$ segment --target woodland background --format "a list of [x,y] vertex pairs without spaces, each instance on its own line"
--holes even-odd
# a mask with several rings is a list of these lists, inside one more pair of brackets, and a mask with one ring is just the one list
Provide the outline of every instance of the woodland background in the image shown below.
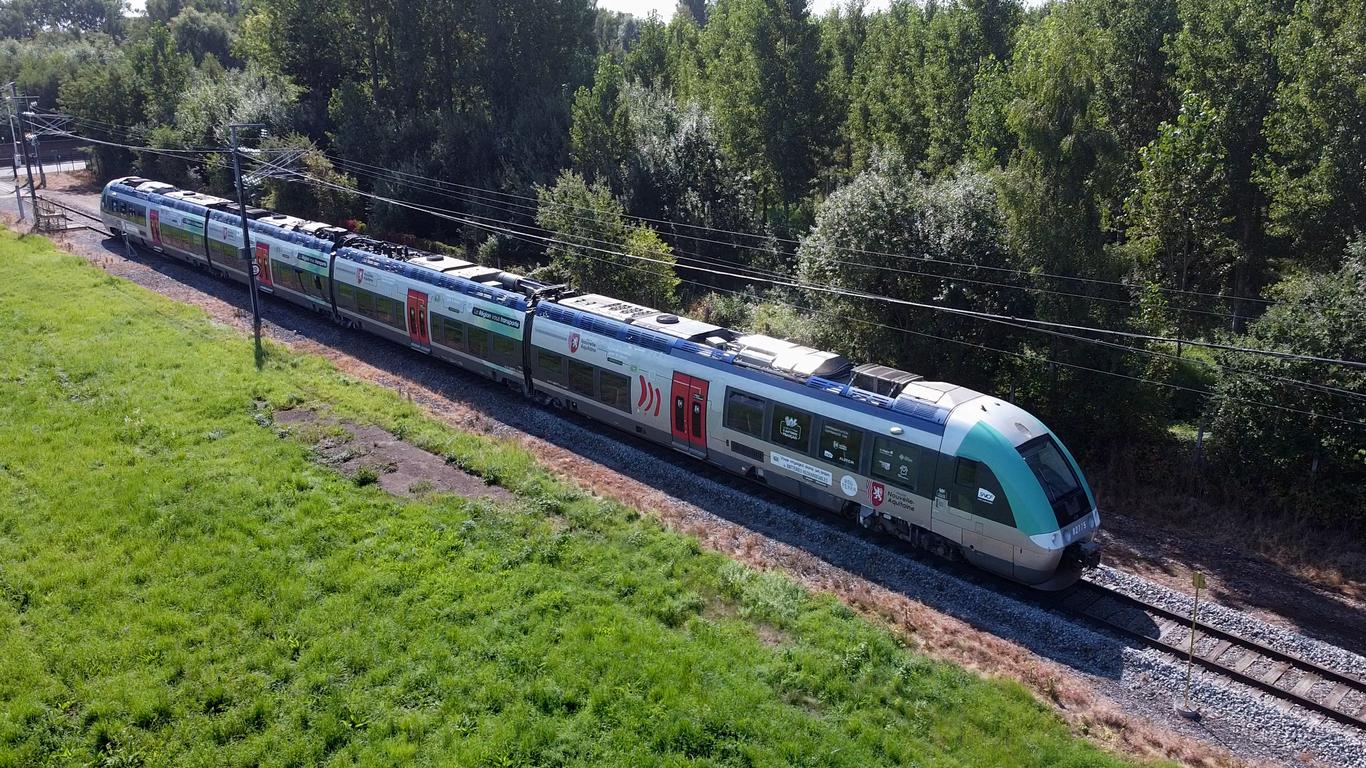
[[[50,109],[73,116],[72,132],[103,141],[90,152],[99,179],[131,172],[222,193],[230,188],[223,127],[234,120],[269,124],[264,157],[288,157],[313,183],[264,178],[251,192],[262,204],[415,242],[446,242],[486,262],[796,340],[1007,396],[1040,415],[1071,446],[1113,505],[1148,501],[1153,515],[1292,519],[1329,530],[1366,525],[1366,369],[1053,327],[1050,332],[848,293],[1080,326],[1362,362],[1366,347],[1366,4],[1311,0],[1061,0],[1030,10],[1013,0],[900,3],[869,13],[857,1],[818,17],[800,0],[688,0],[667,23],[597,9],[582,0],[151,0],[140,18],[105,0],[11,0],[0,7],[0,74]],[[1201,499],[1201,509],[1174,508],[1176,495]]]

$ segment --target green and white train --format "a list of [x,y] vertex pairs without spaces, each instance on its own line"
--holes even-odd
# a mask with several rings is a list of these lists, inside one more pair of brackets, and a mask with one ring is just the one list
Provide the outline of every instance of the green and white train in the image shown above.
[[948,556],[959,556],[990,572],[1043,589],[1064,588],[1098,560],[1096,504],[1076,462],[1053,432],[1028,412],[997,397],[878,365],[855,365],[841,356],[762,335],[748,334],[599,295],[585,294],[450,257],[422,252],[351,233],[344,229],[272,213],[133,176],[109,182],[102,198],[103,219],[112,231],[152,249],[244,282],[251,264],[242,258],[241,215],[245,213],[261,291],[329,315],[337,320],[515,387],[527,396],[570,410],[719,467]]

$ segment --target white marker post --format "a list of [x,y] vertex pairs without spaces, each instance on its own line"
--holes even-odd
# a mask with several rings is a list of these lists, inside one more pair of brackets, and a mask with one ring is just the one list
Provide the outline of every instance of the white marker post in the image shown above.
[[1200,590],[1205,587],[1206,581],[1203,572],[1197,571],[1193,575],[1193,584],[1195,588],[1195,593],[1192,611],[1192,619],[1188,655],[1187,670],[1183,703],[1175,705],[1177,712],[1185,718],[1194,720],[1200,718],[1200,710],[1192,705],[1190,699],[1194,646],[1198,626],[1197,621],[1199,604]]

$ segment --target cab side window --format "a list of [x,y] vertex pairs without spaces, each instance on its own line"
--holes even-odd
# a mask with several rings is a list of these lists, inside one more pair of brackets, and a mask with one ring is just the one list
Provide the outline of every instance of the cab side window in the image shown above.
[[1009,502],[993,472],[986,466],[972,460],[959,457],[955,469],[954,506],[979,517],[1015,528],[1015,523]]

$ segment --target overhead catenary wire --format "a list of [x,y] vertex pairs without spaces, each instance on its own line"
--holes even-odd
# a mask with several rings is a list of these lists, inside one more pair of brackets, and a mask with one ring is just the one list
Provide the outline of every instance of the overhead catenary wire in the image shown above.
[[[1313,417],[1325,418],[1325,420],[1335,421],[1358,426],[1366,426],[1366,422],[1357,421],[1328,414],[1320,414],[1309,411],[1295,409],[1277,404],[1261,402],[1244,398],[1236,398],[1230,395],[1219,395],[1192,387],[1184,387],[1184,385],[1166,383],[1154,380],[1122,373],[1110,372],[1106,370],[1092,368],[1088,366],[1078,365],[1046,358],[1034,358],[1034,356],[1007,350],[1001,350],[995,347],[989,347],[984,344],[977,344],[956,339],[949,339],[929,333],[910,331],[910,329],[898,328],[882,324],[850,317],[836,316],[859,323],[873,325],[898,331],[940,340],[951,343],[966,344],[1003,354],[1007,354],[1028,359],[1040,359],[1048,364],[1066,366],[1070,368],[1085,370],[1096,373],[1105,374],[1105,376],[1113,376],[1132,381],[1138,381],[1180,391],[1185,391],[1204,396],[1221,396],[1225,398],[1251,404],[1261,407],[1268,407],[1272,409],[1287,411]],[[481,221],[468,220],[463,222],[490,231],[497,232],[527,242],[555,242],[561,245],[576,247],[586,247],[590,250],[600,251],[611,256],[620,256],[648,262],[657,262],[657,264],[669,265],[667,261],[659,260],[653,260],[649,258],[633,256],[619,251],[611,251],[589,246],[584,246],[580,243],[570,243],[562,241],[558,241],[554,238],[548,238],[548,236],[536,235],[530,232],[517,231],[500,224],[509,224],[502,221],[498,224],[481,223]],[[424,206],[396,200],[372,193],[357,193],[371,198],[417,210],[445,219],[458,221],[462,220],[462,216],[448,210],[435,208],[431,206]],[[1082,342],[1099,343],[1129,351],[1133,353],[1143,353],[1142,348],[1127,347],[1122,344],[1117,344],[1096,339],[1088,339],[1081,336],[1073,336],[1066,333],[1060,333],[1065,338],[1071,338]],[[309,182],[320,183],[335,187],[340,190],[355,191],[331,182],[327,182],[323,179],[317,179],[297,171],[291,171],[291,175],[302,182]],[[1289,383],[1304,385],[1308,387],[1319,387],[1323,389],[1336,389],[1342,394],[1350,395],[1355,397],[1359,395],[1346,389],[1333,388],[1326,385],[1319,385],[1302,381],[1280,377]],[[618,266],[625,266],[629,269],[642,269],[637,266],[619,264],[619,262],[606,260],[603,258],[590,256],[593,260],[605,262]],[[1037,328],[1018,327],[1032,331],[1041,331]],[[692,280],[683,280],[688,283],[697,284]],[[787,287],[803,288],[803,286],[794,286]],[[807,309],[791,304],[799,309]],[[938,307],[938,309],[947,309],[947,307]]]
[[[1251,371],[1198,358],[1185,357],[1157,350],[1128,346],[1049,329],[1030,328],[1022,324],[1005,324],[1011,327],[1045,333],[1053,336],[1100,345],[1132,353],[1175,360],[1188,361],[1218,370],[1224,370],[1300,386],[1327,394],[1366,400],[1366,395],[1342,388],[1259,371]],[[742,265],[732,265],[713,259],[707,259],[692,253],[675,249],[673,257],[686,263],[681,266],[688,268],[687,261],[694,261],[706,266],[723,265],[746,271],[746,279],[757,277],[784,277],[778,273]],[[487,222],[497,223],[509,226],[533,226],[542,231],[548,231],[538,225],[524,225],[519,223],[470,213],[464,215]],[[574,235],[574,239],[610,246],[615,244],[604,239]],[[690,284],[703,285],[715,290],[726,290],[715,286],[685,280]],[[590,231],[596,234],[603,234],[603,230],[589,227]],[[937,276],[947,280],[959,280],[950,276]],[[460,212],[439,209],[455,214]],[[453,195],[452,199],[461,199]]]
[[[1019,275],[1035,279],[1067,280],[1131,290],[1134,286],[1118,281],[986,265],[947,259],[927,260],[908,255],[844,246],[832,246],[837,251],[915,261],[921,264],[974,269]],[[802,241],[770,234],[761,234],[627,214],[623,218],[668,226],[672,236],[754,250],[768,250],[763,247],[682,234],[672,230],[681,228],[726,234],[758,240],[800,245]],[[433,178],[350,159],[327,153],[321,153],[331,161],[438,185],[508,198],[540,203],[537,197]],[[977,282],[1009,288],[1132,305],[1129,301],[1118,299],[1057,291],[1030,286],[1018,286],[926,273],[931,276],[968,282]],[[1256,297],[1229,295],[1158,286],[1153,286],[1161,292],[1221,300],[1275,304],[1273,300]],[[150,136],[149,129],[124,126],[91,118],[62,116],[66,119],[102,126],[107,133],[113,129],[131,134],[135,132]],[[1232,318],[1240,316],[1215,311],[1181,307],[1172,307],[1176,311]],[[225,148],[196,148],[192,151],[226,153]],[[126,148],[153,152],[156,148],[114,144]],[[557,204],[580,210],[593,212],[592,208],[567,204]],[[880,265],[846,262],[877,269]],[[499,200],[500,205],[518,205]]]
[[[1317,356],[1290,352],[1147,334],[1007,315],[938,305],[857,291],[776,278],[742,274],[709,267],[692,266],[558,239],[553,237],[522,233],[546,243],[592,250],[610,255],[705,272],[714,275],[769,283],[777,286],[824,293],[906,306],[976,318],[1002,324],[1022,324],[1039,328],[1051,328],[1116,336],[1142,340],[1202,347],[1232,352],[1366,369],[1366,362]],[[408,202],[373,193],[362,192],[295,171],[300,177],[311,182],[362,195],[384,202],[424,212],[456,222],[476,226],[490,226],[474,220],[483,217]]]
[[[916,276],[958,283],[964,283],[1032,293],[1052,295],[1130,307],[1136,306],[1134,300],[1056,290],[1037,286],[1013,284],[976,278],[910,269],[845,259],[831,258],[829,263],[876,271]],[[405,185],[425,190],[446,198],[473,205],[482,205],[536,211],[539,207],[526,203],[508,202],[475,193],[450,191],[422,182],[405,182]],[[1032,274],[1023,271],[942,259],[924,259],[904,256],[900,256],[928,268],[953,267],[1009,272],[1013,274]],[[672,232],[672,236],[696,242],[703,242],[762,253],[771,253],[768,248]],[[352,166],[351,161],[333,160],[342,171],[377,180],[388,180],[387,172],[362,170]],[[1170,307],[1175,312],[1231,319],[1238,317],[1231,313],[1191,307]],[[599,216],[570,213],[571,217],[591,224],[586,228],[601,231],[602,224]],[[576,209],[580,207],[552,202],[542,202],[544,206]],[[716,263],[741,268],[733,263],[712,260]],[[624,219],[638,218],[622,213]],[[694,253],[695,259],[704,259]]]
[[[323,153],[328,160],[367,168],[398,176],[416,179],[436,184],[515,199],[538,202],[537,197],[433,178]],[[1066,280],[1131,289],[1131,285],[1117,281],[1029,270],[975,264],[952,260],[936,260],[936,265],[948,265],[1015,274],[1035,278]],[[800,246],[800,240],[767,234],[752,233],[706,225],[700,225],[629,214],[625,214],[626,218],[636,221],[658,224],[672,228],[679,227],[728,234],[760,240],[768,240]],[[1158,291],[1212,299],[1274,304],[1273,300],[1257,297],[1220,294],[1157,286]],[[912,256],[849,246],[834,246],[838,251],[897,259],[925,260]],[[572,209],[593,212],[592,207],[564,204]],[[737,247],[754,248],[758,247],[740,245],[727,241],[711,241]],[[673,232],[675,236],[702,239]]]
[[[1366,422],[1223,394],[1206,391],[1195,388],[1048,358],[1044,357],[914,330],[808,307],[777,299],[776,303],[793,308],[865,325],[1005,355],[1036,363],[1060,366],[1157,386],[1177,391],[1188,392],[1206,397],[1221,397],[1228,400],[1315,418],[1320,418],[1365,428]],[[746,294],[742,291],[720,288],[681,278],[682,282],[741,296]],[[621,265],[603,258],[588,256],[587,258],[633,270],[640,270],[645,268],[632,265]],[[535,242],[516,233],[508,233],[508,236]]]

